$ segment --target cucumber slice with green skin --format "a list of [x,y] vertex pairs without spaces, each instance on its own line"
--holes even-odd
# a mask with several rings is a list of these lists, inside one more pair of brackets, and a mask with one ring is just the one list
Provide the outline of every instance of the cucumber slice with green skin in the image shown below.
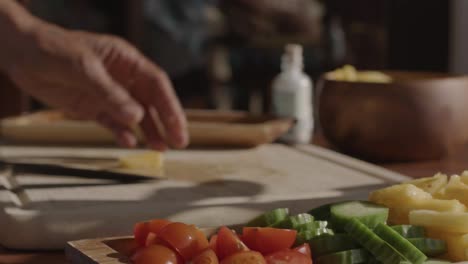
[[391,226],[392,230],[393,229],[401,235],[406,238],[424,238],[425,236],[425,228],[421,226],[405,225],[398,225],[396,226]]
[[330,210],[331,214],[331,220],[333,227],[337,230],[341,230],[348,221],[350,219],[355,218],[359,220],[368,227],[372,229],[380,223],[386,223],[388,217],[389,209],[385,207],[375,204],[369,202],[359,201],[353,201],[336,204],[331,206]]
[[319,229],[326,228],[328,227],[329,222],[327,221],[314,221],[314,223],[315,227]]
[[[423,264],[448,264],[453,263],[445,260],[433,259],[429,259],[425,261],[424,260]],[[367,264],[380,264],[383,263],[375,259],[371,259],[369,260],[368,260]],[[400,264],[412,264],[411,262],[404,260],[405,261],[401,261]]]
[[331,216],[330,209],[333,204],[327,204],[310,210],[308,213],[314,216],[315,220],[325,221],[329,221]]
[[322,256],[317,258],[314,262],[316,264],[355,264],[366,263],[370,256],[368,252],[362,249],[355,249],[351,250],[338,252],[331,254]]
[[315,221],[313,222],[304,224],[297,227],[296,230],[299,232],[307,231],[309,230],[324,229],[328,227],[328,222],[326,221]]
[[289,216],[289,212],[288,208],[279,208],[265,213],[257,217],[250,221],[245,225],[248,227],[267,227],[278,223],[279,222],[283,221],[285,219]]
[[314,217],[309,214],[303,213],[304,214],[299,214],[294,216],[290,216],[283,220],[273,225],[272,226],[272,227],[279,228],[291,229],[295,229],[297,230],[299,226],[305,225],[314,222]]
[[308,242],[313,253],[314,258],[319,257],[325,255],[348,250],[362,248],[358,243],[354,241],[352,237],[347,234],[336,234],[332,236],[325,236],[314,238]]
[[359,220],[353,217],[345,226],[345,231],[356,241],[362,246],[370,252],[379,261],[385,264],[399,264],[402,259],[400,253],[393,248],[391,246],[378,236],[368,227]]
[[412,263],[417,264],[422,264],[426,259],[427,261],[427,256],[422,252],[408,240],[402,236],[396,231],[387,225],[382,223],[379,223],[374,230],[375,234],[381,238],[400,253],[404,258]]
[[326,228],[318,228],[320,229],[311,230],[307,230],[300,232],[297,233],[295,245],[300,245],[306,243],[307,243],[312,239],[317,237],[328,236],[333,236],[334,234],[333,230]]
[[[429,259],[425,261],[424,264],[444,264],[453,263],[445,260]],[[404,261],[400,262],[400,264],[411,264],[411,262],[407,261]]]
[[[453,263],[445,260],[443,260],[433,259],[429,259],[425,261],[424,264],[448,264]],[[367,261],[367,264],[380,264],[383,263],[379,261],[374,258]],[[404,260],[406,261],[401,261],[400,264],[412,264],[411,262]]]
[[372,258],[368,260],[367,263],[368,264],[381,264],[382,262],[374,258]]
[[441,240],[426,238],[409,238],[408,241],[410,242],[422,252],[426,255],[430,257],[434,257],[439,256],[447,252],[447,246],[445,241]]
[[430,259],[426,261],[423,263],[428,264],[442,264],[453,263],[448,261],[443,260],[439,260],[433,259],[435,260]]
[[[317,229],[318,226],[315,221],[313,222],[304,224],[297,227],[296,229],[298,232],[311,231]],[[322,220],[321,222],[323,222]],[[326,226],[325,227],[326,229]]]

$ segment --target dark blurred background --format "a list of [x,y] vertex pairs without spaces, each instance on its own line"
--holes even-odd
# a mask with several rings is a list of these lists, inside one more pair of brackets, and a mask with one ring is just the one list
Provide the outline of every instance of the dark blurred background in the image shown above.
[[[119,35],[129,40],[168,72],[185,107],[198,108],[247,110],[256,113],[269,112],[270,90],[270,81],[279,72],[281,52],[285,44],[294,42],[305,46],[305,70],[316,80],[324,72],[347,63],[352,64],[361,69],[386,69],[463,72],[465,68],[463,26],[468,1],[427,0],[423,1],[389,0],[232,0],[31,0],[24,1],[33,14],[65,27]],[[0,116],[41,107],[13,89],[3,89],[0,93],[0,99],[10,98],[0,104]]]

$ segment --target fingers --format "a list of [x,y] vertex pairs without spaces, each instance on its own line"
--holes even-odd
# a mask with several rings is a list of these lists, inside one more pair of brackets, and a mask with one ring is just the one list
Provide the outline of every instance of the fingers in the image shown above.
[[187,146],[189,140],[187,130],[187,123],[185,115],[179,102],[169,79],[164,72],[148,61],[148,62],[140,64],[141,66],[136,73],[135,81],[133,89],[139,92],[146,104],[153,107],[157,112],[164,130],[165,138],[170,145],[177,148],[182,148]]
[[118,83],[110,76],[102,63],[98,60],[87,60],[87,64],[84,68],[94,87],[95,102],[98,106],[97,121],[112,131],[116,138],[118,144],[124,147],[135,147],[138,142],[131,128],[138,124],[143,118],[144,114],[144,110],[142,106],[130,96],[127,90]]
[[112,118],[114,122],[124,127],[131,127],[139,123],[143,119],[144,111],[143,107],[135,100],[130,95],[127,90],[118,83],[114,81],[112,77],[108,75],[108,73],[100,61],[91,62],[92,64],[85,67],[85,69],[89,71],[88,75],[91,79],[95,87],[94,86],[95,95],[98,101],[100,114],[102,113]]
[[104,126],[105,127],[111,130],[111,131],[114,135],[118,144],[123,147],[135,147],[137,144],[137,140],[135,136],[131,130],[127,127],[121,125],[108,116],[104,114],[101,115],[97,117],[97,122]]
[[145,136],[147,144],[152,148],[159,151],[164,151],[167,149],[167,145],[164,143],[165,139],[164,132],[162,127],[160,127],[161,122],[160,122],[158,114],[155,109],[151,106],[146,108],[146,113],[141,123],[141,127]]
[[143,119],[141,126],[146,137],[150,145],[155,149],[165,148],[167,144],[177,148],[185,147],[188,143],[187,124],[184,113],[170,81],[166,74],[160,69],[146,58],[132,46],[124,41],[113,38],[102,38],[108,48],[102,54],[105,65],[113,80],[115,80],[125,87],[133,97],[142,105],[145,110]]

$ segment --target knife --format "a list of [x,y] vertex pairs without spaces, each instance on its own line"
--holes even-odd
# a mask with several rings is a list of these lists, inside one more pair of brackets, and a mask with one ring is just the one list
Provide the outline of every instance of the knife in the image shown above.
[[14,169],[12,166],[5,166],[0,172],[0,186],[3,186],[6,190],[9,196],[11,201],[18,207],[23,208],[27,207],[31,201],[29,197],[25,191],[16,180]]
[[127,182],[141,181],[162,178],[162,173],[146,170],[138,170],[121,168],[119,161],[114,159],[100,159],[78,158],[59,158],[49,157],[45,158],[41,157],[19,157],[14,158],[6,158],[0,159],[0,166],[10,167],[16,172],[24,172],[63,176],[64,175],[86,178],[113,180]]

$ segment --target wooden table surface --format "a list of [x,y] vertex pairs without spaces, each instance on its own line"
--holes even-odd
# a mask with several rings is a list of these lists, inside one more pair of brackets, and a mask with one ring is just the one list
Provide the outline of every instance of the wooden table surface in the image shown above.
[[[458,153],[440,160],[417,162],[397,163],[377,164],[389,169],[415,178],[431,176],[440,171],[449,174],[459,173],[468,168],[468,146],[466,146]],[[68,263],[62,251],[54,252],[25,252],[11,251],[0,247],[0,264],[61,264]],[[326,147],[331,148],[320,135],[314,138],[314,144]]]

